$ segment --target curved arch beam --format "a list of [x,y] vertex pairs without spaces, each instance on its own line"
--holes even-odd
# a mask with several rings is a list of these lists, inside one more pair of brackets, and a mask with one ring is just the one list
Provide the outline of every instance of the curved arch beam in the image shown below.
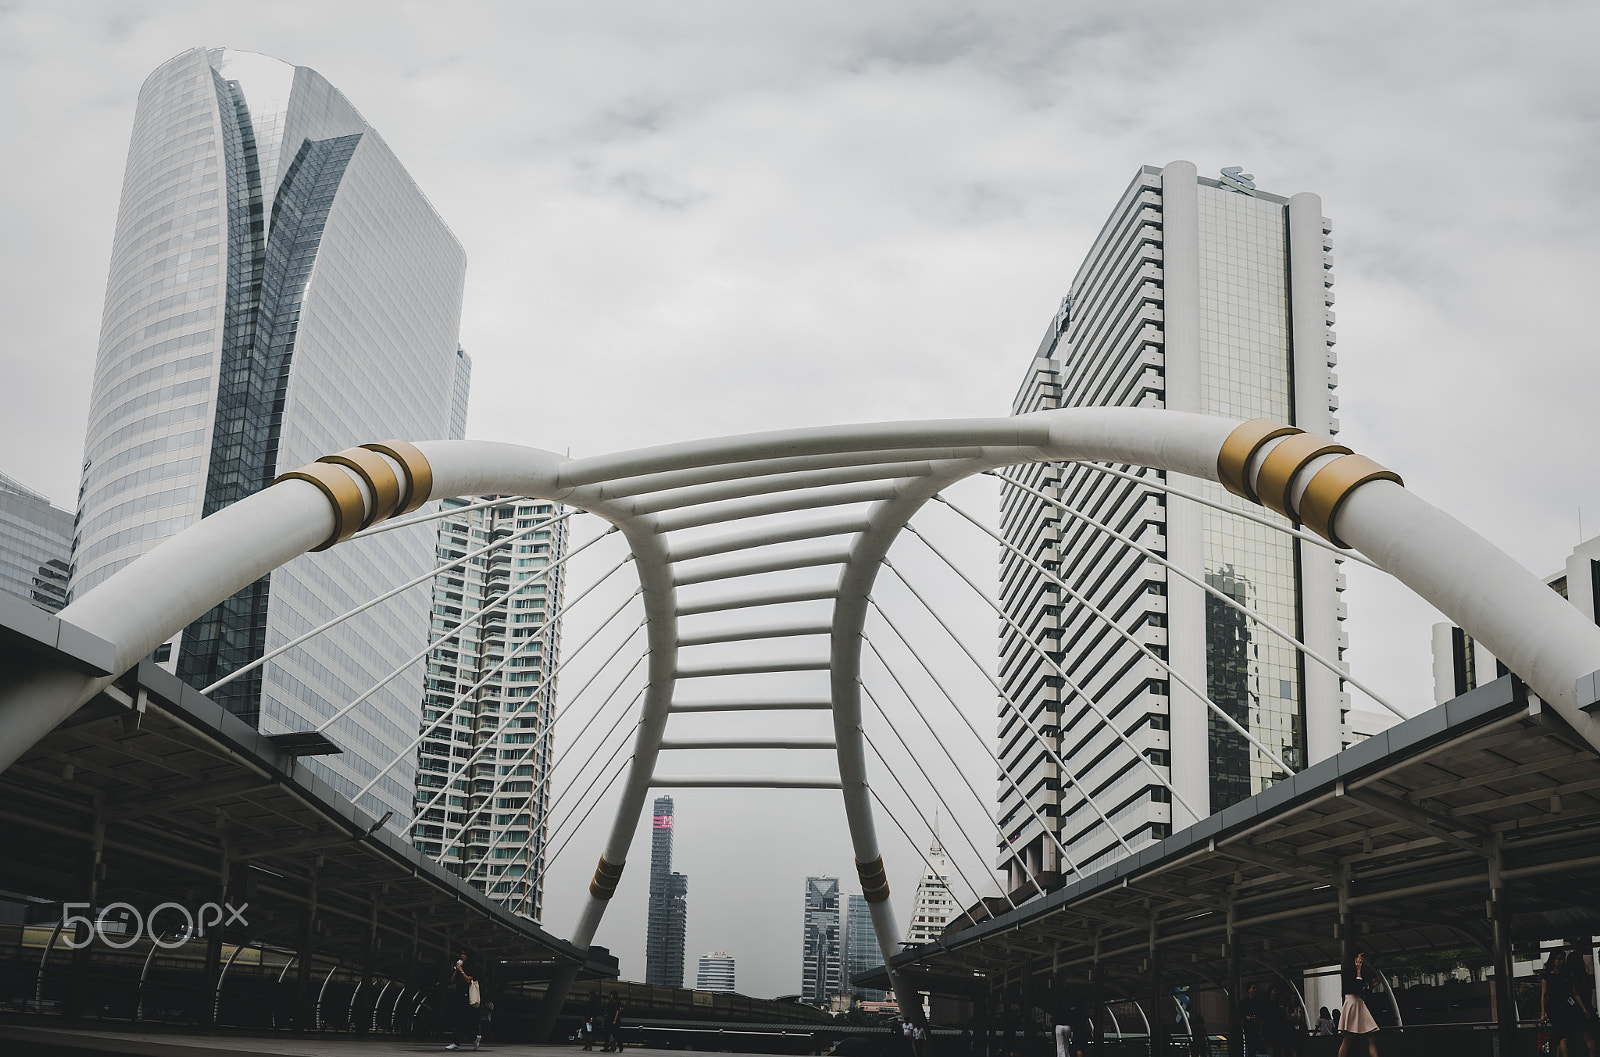
[[[640,575],[650,650],[648,681],[627,784],[573,942],[588,943],[621,872],[650,785],[677,678],[678,614],[713,611],[704,603],[679,608],[675,589],[706,574],[676,574],[664,528],[717,523],[687,512],[658,520],[655,514],[778,492],[872,482],[871,492],[838,490],[833,495],[875,499],[865,522],[839,551],[838,590],[810,596],[835,597],[829,665],[840,775],[855,854],[873,902],[881,943],[896,938],[867,790],[858,691],[861,628],[877,567],[910,514],[944,486],[987,469],[1026,462],[1088,460],[1145,466],[1219,482],[1256,503],[1259,488],[1271,503],[1335,542],[1356,548],[1452,618],[1519,674],[1579,732],[1600,749],[1600,722],[1587,713],[1578,682],[1600,670],[1600,631],[1497,548],[1405,489],[1395,475],[1334,443],[1275,423],[1250,423],[1154,409],[1089,408],[985,419],[886,423],[790,430],[671,445],[586,459],[565,459],[547,451],[503,443],[439,441],[371,446],[405,476],[404,510],[451,495],[508,494],[565,502],[607,519],[626,537]],[[112,675],[75,673],[33,661],[0,688],[0,770],[139,659],[227,596],[301,554],[321,547],[391,511],[392,496],[345,463],[324,461],[202,521],[154,549],[61,612],[61,619],[115,644]],[[779,560],[744,554],[714,572],[787,568]],[[721,511],[726,518],[759,507],[732,502]],[[778,538],[758,531],[745,537],[752,548]],[[778,600],[757,593],[744,606]]]

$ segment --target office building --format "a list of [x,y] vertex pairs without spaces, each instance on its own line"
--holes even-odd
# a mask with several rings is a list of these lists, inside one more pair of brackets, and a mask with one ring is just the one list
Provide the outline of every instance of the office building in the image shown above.
[[838,879],[833,877],[807,877],[805,884],[801,1001],[826,1008],[832,996],[841,992],[841,953],[840,890]]
[[[1070,587],[1068,591],[1009,550],[1001,558],[1001,597],[1011,624],[1001,625],[1000,666],[1004,693],[999,730],[1004,772],[999,786],[1000,858],[1014,896],[1033,893],[1029,873],[1052,885],[1075,866],[1092,869],[1202,817],[1260,791],[1285,775],[1153,660],[1159,657],[1296,770],[1338,751],[1346,699],[1341,680],[1282,640],[1143,554],[1014,486],[1003,486],[1001,517],[1006,539]],[[1206,179],[1187,161],[1138,171],[1090,249],[1022,381],[1014,413],[1091,405],[1163,408],[1243,419],[1272,418],[1320,435],[1338,433],[1329,226],[1315,194],[1271,195],[1234,170]],[[1332,554],[1256,524],[1078,464],[1039,464],[1016,473],[1029,486],[1115,529],[1332,658],[1342,657],[1343,579]],[[1259,509],[1211,483],[1170,475],[1166,483],[1252,513]]]
[[725,951],[715,951],[702,955],[698,962],[696,985],[697,990],[730,993],[736,991],[736,978],[735,959]]
[[422,722],[425,736],[419,748],[414,843],[519,914],[541,920],[553,719],[555,707],[563,569],[558,565],[566,551],[567,523],[558,504],[509,499],[504,504],[478,507],[480,499],[448,498],[443,505],[458,512],[439,521],[436,561],[442,566],[496,543],[504,546],[437,574],[433,586],[433,615]]
[[653,814],[649,898],[647,915],[646,982],[656,986],[683,987],[685,951],[687,877],[671,870],[675,816],[674,800],[669,796],[655,798]]
[[929,942],[939,937],[957,909],[949,884],[950,864],[940,842],[935,838],[928,855],[928,861],[915,894],[915,904],[906,941],[908,945],[918,945]]
[[17,481],[0,472],[0,591],[22,599],[51,612],[56,612],[65,606],[72,547],[73,514],[52,505],[48,498],[27,488]]
[[[1432,625],[1432,653],[1435,703],[1440,704],[1507,674],[1509,670],[1501,661],[1485,653],[1470,634],[1450,623],[1445,622]],[[1600,625],[1600,536],[1581,542],[1569,555],[1563,568],[1545,577],[1544,582],[1592,621]]]
[[858,1000],[881,1001],[886,993],[877,989],[859,987],[850,982],[856,976],[883,965],[883,958],[871,917],[870,906],[861,894],[848,894],[842,945],[843,976],[842,987],[849,995]]
[[[162,64],[140,90],[113,245],[87,432],[71,590],[80,595],[196,520],[268,485],[278,474],[356,444],[395,438],[413,441],[461,435],[470,364],[457,342],[465,259],[461,247],[389,148],[338,90],[312,70],[247,52],[193,48]],[[391,531],[296,559],[224,602],[156,651],[156,660],[203,688],[275,647],[430,567],[437,533],[428,525]],[[361,614],[213,693],[220,704],[267,733],[312,729],[426,647],[429,595],[418,589]],[[423,666],[417,663],[327,732],[344,752],[303,763],[345,795],[355,795],[386,767],[362,805],[407,826],[415,783],[414,753],[388,767],[415,739],[423,688]]]

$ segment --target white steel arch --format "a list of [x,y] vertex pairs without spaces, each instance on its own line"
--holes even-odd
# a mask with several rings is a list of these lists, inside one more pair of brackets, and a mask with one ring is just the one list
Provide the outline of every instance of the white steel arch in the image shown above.
[[[647,681],[627,781],[572,942],[588,946],[617,884],[652,785],[840,788],[860,878],[887,962],[898,942],[867,784],[860,692],[862,633],[877,572],[895,538],[916,510],[954,481],[999,467],[1039,461],[1091,460],[1142,466],[1208,479],[1293,518],[1340,546],[1353,547],[1426,598],[1503,660],[1598,750],[1600,724],[1588,711],[1600,662],[1600,630],[1490,543],[1403,488],[1398,476],[1335,442],[1264,420],[1245,422],[1146,408],[1063,409],[1005,418],[867,424],[782,431],[670,445],[582,460],[511,444],[466,441],[382,442],[342,452],[281,477],[277,483],[175,536],[62,611],[61,621],[111,642],[117,650],[111,674],[63,671],[40,661],[0,685],[0,770],[146,654],[224,598],[301,553],[334,545],[377,521],[447,496],[506,494],[564,502],[608,520],[627,540],[640,581],[648,643]],[[833,748],[839,774],[813,778],[658,776],[655,767],[672,713],[761,709],[831,708],[834,738],[785,740],[781,748]],[[678,692],[696,679],[800,670],[826,671],[831,691],[825,700],[699,701]],[[801,662],[760,657],[720,666],[682,663],[680,649],[709,644],[826,636],[827,656]],[[831,618],[754,626],[723,634],[682,635],[680,617],[827,600]],[[800,589],[762,579],[791,569],[837,567],[832,589]],[[738,587],[723,597],[682,602],[679,587],[727,581]],[[672,741],[667,748],[769,748],[778,741]],[[708,526],[728,526],[726,534],[686,541],[675,533]],[[802,511],[823,513],[776,524],[752,519]]]

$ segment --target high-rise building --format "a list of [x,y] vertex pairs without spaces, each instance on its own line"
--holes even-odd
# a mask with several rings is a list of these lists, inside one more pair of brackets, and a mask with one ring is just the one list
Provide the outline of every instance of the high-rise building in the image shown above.
[[[193,522],[271,483],[277,474],[359,443],[460,436],[469,367],[457,341],[465,263],[462,248],[382,139],[339,92],[316,72],[253,53],[193,48],[162,64],[140,90],[113,245],[87,433],[71,591],[79,595]],[[194,686],[206,686],[293,637],[430,567],[436,533],[430,524],[383,533],[292,561],[213,609],[156,652],[156,657]],[[429,597],[416,590],[352,619],[213,693],[218,702],[267,733],[311,729],[424,649]],[[388,767],[364,799],[367,808],[395,811],[397,827],[409,821],[416,763],[412,754],[389,767],[415,738],[424,681],[420,663],[376,691],[360,709],[327,732],[344,752],[304,764],[349,796]]]
[[[1001,558],[1000,592],[1009,623],[1001,627],[1000,658],[1003,691],[1017,707],[1001,706],[1000,860],[1013,889],[1032,892],[1028,872],[1051,880],[1065,870],[1055,839],[1080,869],[1097,867],[1196,818],[1225,808],[1285,775],[1149,657],[1159,656],[1295,770],[1338,751],[1346,698],[1339,677],[1300,657],[1295,648],[1142,554],[1017,488],[1003,487],[1002,524],[1007,540],[1072,587],[1070,594],[1009,550]],[[1329,229],[1316,194],[1269,195],[1235,171],[1204,179],[1188,161],[1139,170],[1092,246],[1024,377],[1013,412],[1085,406],[1157,407],[1245,419],[1270,418],[1322,435],[1338,432]],[[1124,534],[1331,657],[1342,656],[1343,578],[1331,553],[1258,525],[1081,464],[1040,464],[1017,472],[1025,483]],[[1166,482],[1242,510],[1258,509],[1210,483],[1167,474]],[[1163,481],[1159,471],[1137,470],[1151,481]]]
[[736,988],[736,974],[735,959],[724,951],[707,952],[699,958],[697,971],[696,986],[698,990],[717,992],[734,992]]
[[424,739],[419,745],[414,843],[515,912],[541,920],[552,724],[555,709],[563,571],[558,565],[566,551],[567,523],[558,504],[509,498],[503,505],[477,506],[478,500],[451,498],[443,505],[458,512],[439,520],[437,559],[441,566],[498,542],[504,546],[435,575],[433,591],[433,625],[422,720]]
[[807,877],[805,884],[803,948],[801,1001],[825,1007],[841,989],[841,953],[840,890],[838,879],[833,877]]
[[13,595],[52,612],[58,611],[65,606],[72,547],[73,514],[52,505],[48,499],[0,472],[0,591]]
[[882,1000],[886,992],[876,989],[858,987],[850,982],[856,975],[867,972],[883,964],[883,958],[871,917],[870,906],[861,894],[849,894],[844,924],[842,960],[844,964],[842,986],[853,998],[875,1001]]
[[950,861],[936,837],[929,850],[928,862],[915,894],[915,906],[908,931],[907,944],[919,945],[939,938],[957,908],[949,886]]
[[652,845],[646,945],[646,982],[655,986],[683,987],[685,951],[687,877],[671,870],[675,815],[674,802],[671,796],[655,798],[652,823]]

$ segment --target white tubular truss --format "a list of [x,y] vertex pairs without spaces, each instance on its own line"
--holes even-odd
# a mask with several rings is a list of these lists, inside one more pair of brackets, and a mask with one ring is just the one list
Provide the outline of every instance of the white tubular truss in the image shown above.
[[[580,460],[510,444],[458,440],[376,445],[428,499],[503,493],[566,503],[610,521],[629,543],[639,580],[647,633],[647,679],[620,802],[572,942],[587,946],[616,887],[650,788],[673,782],[655,774],[667,722],[673,713],[831,707],[838,774],[783,780],[785,788],[840,789],[853,848],[886,961],[896,953],[900,933],[892,914],[867,782],[860,679],[863,626],[878,568],[909,518],[944,487],[973,474],[1025,462],[1085,460],[1151,468],[1218,481],[1254,501],[1256,484],[1319,534],[1359,551],[1444,612],[1514,670],[1579,733],[1600,749],[1600,723],[1589,712],[1600,655],[1600,630],[1490,543],[1414,495],[1371,461],[1299,440],[1277,451],[1296,429],[1152,409],[1086,408],[1002,418],[884,423],[791,430],[669,445]],[[302,553],[343,539],[372,512],[373,490],[343,466],[320,463],[208,518],[164,543],[62,611],[61,619],[115,644],[117,675],[223,599]],[[755,655],[748,664],[680,665],[680,649],[735,642],[758,650],[767,639],[826,635],[826,657],[799,667],[827,673],[829,697],[674,701],[679,678],[797,670],[794,664]],[[112,680],[54,668],[42,660],[0,684],[0,770]],[[737,614],[798,601],[831,601],[830,619],[749,621],[747,633],[679,633],[679,617],[710,613]],[[832,589],[799,588],[776,572],[834,567]],[[722,525],[724,535],[676,539],[677,531]],[[679,784],[755,783],[757,779],[688,777]],[[777,524],[759,518],[812,511]],[[920,1019],[920,1004],[910,1002],[904,1015]],[[695,596],[680,604],[679,591],[691,584]]]

